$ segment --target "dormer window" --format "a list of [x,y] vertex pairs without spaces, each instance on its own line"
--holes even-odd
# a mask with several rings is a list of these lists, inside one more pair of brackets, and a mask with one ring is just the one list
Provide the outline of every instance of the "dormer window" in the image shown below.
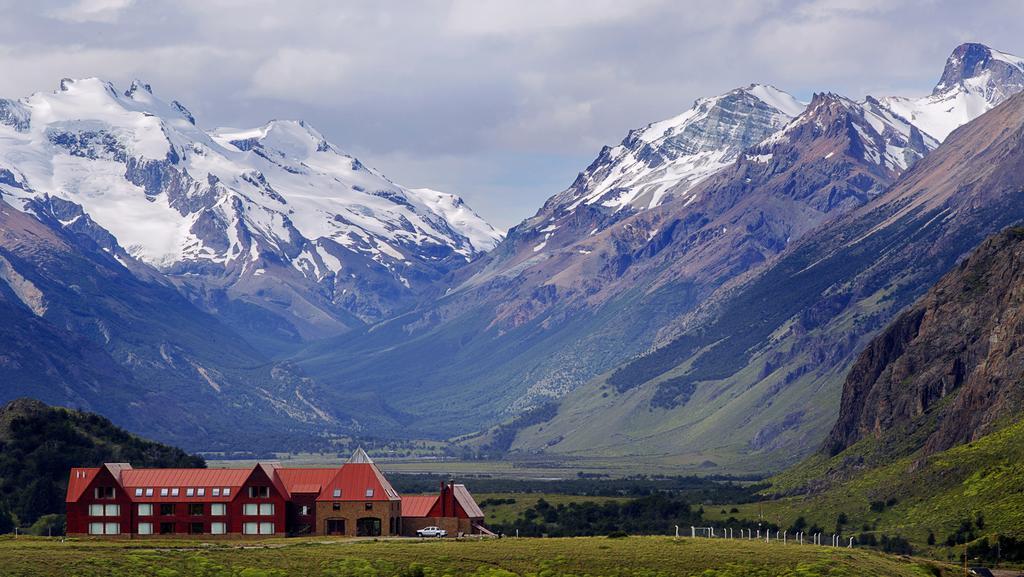
[[197,491],[197,496],[201,496],[199,497],[205,496],[205,488],[198,488]]
[[136,488],[134,492],[134,493],[136,497],[140,497],[143,496],[143,488]]
[[186,489],[186,497],[193,497],[195,493],[195,489],[191,487],[187,488]]
[[94,487],[94,497],[97,499],[115,499],[115,492],[114,487]]
[[160,491],[160,496],[163,497],[167,497],[169,494],[169,489],[167,488],[161,488]]
[[223,496],[230,496],[231,493],[231,489],[229,488],[224,488],[223,491]]
[[148,497],[152,497],[153,495],[153,488],[146,488],[145,491],[145,496]]
[[179,496],[179,488],[176,487],[171,489],[171,496],[175,497]]
[[220,496],[220,488],[216,488],[216,487],[211,489],[212,493],[212,497],[213,495],[215,497]]
[[372,498],[374,495],[374,489],[372,488],[367,488],[365,494],[366,498]]
[[333,497],[336,498],[340,498],[342,494],[342,492],[340,488],[335,488],[333,491]]

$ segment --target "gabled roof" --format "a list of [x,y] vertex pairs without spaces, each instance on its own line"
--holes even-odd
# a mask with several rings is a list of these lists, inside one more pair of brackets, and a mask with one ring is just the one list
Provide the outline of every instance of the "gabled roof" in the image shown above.
[[456,500],[465,512],[469,518],[483,518],[484,514],[464,484],[454,484],[454,495]]
[[324,486],[328,485],[338,472],[338,468],[279,468],[275,471],[289,493],[319,494]]
[[69,479],[66,495],[66,502],[70,503],[78,501],[91,483],[100,472],[100,467],[90,467],[88,468],[72,468]]
[[353,453],[347,462],[349,464],[373,464],[372,460],[364,450],[359,446]]
[[[346,463],[322,490],[317,500],[322,501],[387,501],[400,500],[400,497],[377,467],[371,463]],[[335,489],[341,490],[339,496],[335,497]]]
[[403,496],[401,499],[401,512],[403,517],[427,517],[439,499],[439,495],[418,495],[414,496]]

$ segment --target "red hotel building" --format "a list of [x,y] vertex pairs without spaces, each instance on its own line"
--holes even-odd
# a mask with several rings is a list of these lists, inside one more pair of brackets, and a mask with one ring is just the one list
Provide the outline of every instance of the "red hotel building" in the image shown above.
[[[450,534],[486,533],[482,512],[463,485],[443,485],[439,495],[407,498],[414,516],[403,518],[403,500],[364,451],[359,448],[345,464],[337,468],[284,468],[276,463],[260,463],[248,469],[134,469],[126,463],[107,463],[100,467],[71,469],[67,494],[67,534],[72,535],[113,536],[231,535],[262,536],[313,535],[382,536],[412,534],[426,522],[451,529]],[[426,499],[431,501],[430,511],[422,509]]]

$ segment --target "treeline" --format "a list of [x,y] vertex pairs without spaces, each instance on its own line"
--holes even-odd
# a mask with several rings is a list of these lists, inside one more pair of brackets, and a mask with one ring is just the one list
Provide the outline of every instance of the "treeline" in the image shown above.
[[[752,502],[761,498],[756,494],[767,485],[744,482],[734,478],[721,476],[698,477],[694,476],[670,476],[658,477],[638,476],[610,479],[582,475],[574,479],[556,480],[538,480],[506,479],[481,476],[459,479],[460,483],[464,481],[473,493],[487,493],[558,494],[582,496],[629,497],[640,497],[655,494],[666,494],[695,503],[719,504]],[[399,493],[424,493],[436,491],[440,483],[448,480],[449,476],[433,475],[389,474],[389,480]]]
[[108,419],[89,413],[50,407],[38,401],[19,399],[0,408],[0,533],[12,532],[14,526],[29,527],[41,521],[35,532],[58,534],[63,531],[63,517],[67,485],[70,469],[76,466],[97,466],[107,462],[127,462],[140,467],[205,467],[204,460],[173,447],[141,439],[112,424]]
[[[597,503],[588,501],[554,505],[540,498],[533,507],[526,509],[513,523],[495,524],[491,528],[506,534],[534,537],[544,536],[559,537],[635,534],[673,534],[677,525],[683,533],[689,534],[689,527],[709,525],[704,519],[704,511],[702,505],[695,508],[688,502],[678,497],[660,493],[620,502]],[[710,523],[717,528],[778,530],[775,524],[730,518],[726,520]]]

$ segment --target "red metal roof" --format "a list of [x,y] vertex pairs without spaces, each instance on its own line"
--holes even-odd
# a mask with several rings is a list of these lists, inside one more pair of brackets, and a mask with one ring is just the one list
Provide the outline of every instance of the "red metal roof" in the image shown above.
[[[338,470],[336,476],[322,489],[317,501],[383,501],[400,500],[400,497],[377,467],[371,463],[347,463]],[[340,495],[335,498],[334,493],[335,489],[340,489]],[[368,490],[372,490],[372,494],[368,494]]]
[[[184,500],[205,501],[229,501],[236,495],[251,473],[251,469],[131,469],[121,471],[121,482],[131,499],[138,502],[179,502]],[[191,496],[186,495],[189,488],[196,489]],[[223,488],[230,488],[230,494],[223,495]],[[213,495],[213,488],[219,489],[220,495]],[[168,495],[161,495],[161,489],[168,489]],[[198,495],[198,488],[204,489],[204,495]],[[142,489],[143,495],[136,495],[136,489]],[[178,495],[171,494],[176,487],[179,491]],[[146,495],[148,489],[153,489],[152,495]]]
[[401,499],[402,504],[401,509],[403,517],[427,517],[434,506],[438,501],[439,495],[417,495],[413,496],[403,496]]
[[70,475],[66,496],[66,502],[77,502],[82,495],[99,472],[101,468],[95,467],[90,468],[72,468]]
[[278,468],[276,471],[283,484],[290,493],[320,493],[323,486],[328,485],[338,472],[338,468]]

